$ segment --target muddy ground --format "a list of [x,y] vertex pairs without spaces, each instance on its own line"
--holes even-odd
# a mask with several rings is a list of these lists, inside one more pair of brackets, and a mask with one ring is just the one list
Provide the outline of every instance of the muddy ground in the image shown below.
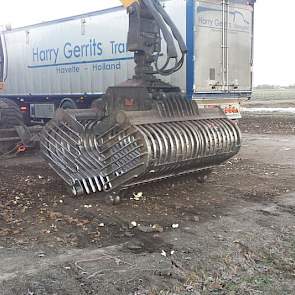
[[128,192],[120,204],[114,206],[107,204],[97,196],[73,198],[66,191],[63,183],[37,155],[22,156],[16,159],[0,160],[0,295],[26,295],[127,294],[270,294],[295,294],[295,138],[294,133],[295,119],[276,116],[252,116],[243,118],[241,125],[244,136],[243,148],[239,155],[213,171],[205,184],[198,183],[194,175],[150,185],[142,186]]

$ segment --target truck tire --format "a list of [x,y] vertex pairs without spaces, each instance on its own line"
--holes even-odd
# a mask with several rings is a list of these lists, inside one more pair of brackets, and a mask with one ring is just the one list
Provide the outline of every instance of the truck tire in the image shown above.
[[23,116],[19,109],[18,105],[16,103],[9,99],[4,98],[0,98],[0,129],[5,129],[12,128],[16,126],[19,126],[24,125],[24,121]]
[[76,105],[75,101],[70,98],[65,98],[65,100],[64,98],[60,104],[59,108],[64,109],[77,109],[77,105]]

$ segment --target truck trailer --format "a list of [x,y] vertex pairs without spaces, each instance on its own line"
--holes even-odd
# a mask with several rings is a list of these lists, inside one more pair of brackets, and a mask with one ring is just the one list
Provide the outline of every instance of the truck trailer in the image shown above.
[[[16,105],[23,114],[27,124],[44,123],[53,118],[58,108],[70,109],[89,108],[103,96],[108,87],[129,79],[134,75],[133,53],[128,52],[125,37],[128,31],[128,19],[123,5],[112,8],[13,29],[3,29],[0,33],[0,101]],[[180,86],[182,92],[186,94],[188,100],[197,100],[200,109],[220,106],[230,119],[240,119],[239,101],[250,98],[252,90],[253,32],[254,0],[167,0],[160,2],[178,27],[186,43],[188,52],[181,70],[165,78],[166,82]]]

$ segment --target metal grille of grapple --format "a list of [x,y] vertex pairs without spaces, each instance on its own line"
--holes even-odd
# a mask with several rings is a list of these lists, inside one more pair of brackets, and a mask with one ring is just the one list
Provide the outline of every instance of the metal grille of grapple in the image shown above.
[[142,182],[149,181],[158,178],[165,178],[180,174],[206,169],[219,164],[236,154],[240,148],[241,141],[239,129],[230,121],[226,119],[204,119],[202,120],[193,120],[177,122],[178,121],[153,124],[149,124],[141,125],[136,127],[145,138],[145,142],[146,148],[149,152],[150,161],[148,165],[147,173],[141,179]]
[[115,126],[103,135],[95,135],[94,130],[100,122],[95,121],[85,122],[79,122],[80,126],[80,133],[76,131],[66,123],[53,120],[44,128],[41,138],[41,145],[43,154],[49,162],[51,166],[73,189],[74,194],[86,193],[87,194],[105,191],[108,192],[114,188],[113,183],[117,186],[125,181],[126,177],[130,178],[129,172],[143,165],[142,160],[143,153],[141,151],[143,145],[138,143],[131,128],[124,129],[120,129],[119,126]]
[[186,99],[182,99],[184,98],[179,94],[179,96],[174,96],[163,98],[156,103],[157,110],[161,118],[183,118],[189,116],[198,116],[198,108],[197,104],[193,102]]
[[182,165],[182,162],[188,162],[193,161],[196,159],[204,159],[225,154],[235,151],[240,142],[239,135],[234,125],[226,119],[206,119],[208,120],[173,122],[153,124],[149,124],[137,126],[137,129],[148,138],[148,142],[146,142],[151,152],[151,157],[155,167],[164,167],[172,165]]
[[240,133],[238,127],[229,120],[221,118],[220,119],[172,120],[161,123],[139,124],[128,125],[123,128],[119,125],[115,125],[102,134],[97,134],[100,122],[93,120],[77,122],[75,129],[66,122],[53,120],[44,129],[41,142],[43,152],[52,167],[73,189],[74,194],[104,192],[125,188],[140,183],[147,182],[182,174],[210,168],[228,159],[237,153],[240,148]]

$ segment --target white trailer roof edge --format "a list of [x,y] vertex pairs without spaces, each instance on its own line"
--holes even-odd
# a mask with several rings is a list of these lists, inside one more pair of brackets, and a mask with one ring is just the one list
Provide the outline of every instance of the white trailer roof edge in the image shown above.
[[116,6],[104,9],[85,13],[71,16],[52,20],[41,22],[34,24],[15,28],[7,30],[3,30],[2,32],[6,34],[7,33],[14,33],[14,32],[37,28],[44,26],[52,25],[56,24],[70,21],[75,20],[80,18],[84,18],[94,16],[110,13],[114,12],[115,11],[119,11],[125,9],[123,6]]

